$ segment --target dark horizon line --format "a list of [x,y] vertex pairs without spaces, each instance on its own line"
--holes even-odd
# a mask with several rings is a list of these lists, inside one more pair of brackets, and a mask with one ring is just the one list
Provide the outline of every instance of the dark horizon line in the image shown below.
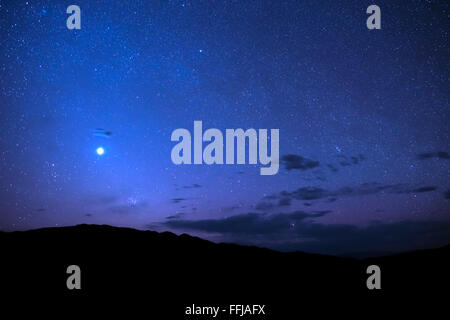
[[171,231],[157,231],[146,229],[138,229],[130,227],[123,227],[104,224],[89,224],[84,223],[80,224],[59,226],[44,227],[32,229],[8,231],[0,230],[0,234],[8,234],[21,233],[38,232],[67,229],[85,228],[87,227],[101,229],[118,229],[133,232],[142,232],[155,233],[159,235],[167,235],[174,236],[179,238],[183,237],[187,237],[216,245],[222,245],[235,246],[243,248],[251,248],[259,250],[265,250],[278,253],[285,255],[299,254],[308,255],[337,258],[362,261],[377,258],[383,258],[395,256],[406,255],[414,253],[425,252],[445,249],[446,248],[450,248],[450,243],[436,247],[424,249],[408,250],[400,252],[385,252],[381,251],[363,252],[356,252],[337,255],[329,254],[325,254],[299,250],[291,251],[282,251],[262,246],[241,244],[233,242],[216,242],[183,232],[183,233],[178,234]]

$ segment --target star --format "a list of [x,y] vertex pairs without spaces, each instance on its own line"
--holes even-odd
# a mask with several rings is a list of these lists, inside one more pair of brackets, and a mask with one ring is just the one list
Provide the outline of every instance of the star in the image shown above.
[[98,147],[96,150],[97,154],[99,155],[103,155],[105,151],[103,147]]

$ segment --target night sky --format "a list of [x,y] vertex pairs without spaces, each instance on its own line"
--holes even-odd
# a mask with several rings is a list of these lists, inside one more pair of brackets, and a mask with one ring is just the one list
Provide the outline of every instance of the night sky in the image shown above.
[[[85,223],[110,225],[193,234],[211,240],[257,245],[282,250],[299,250],[331,254],[374,254],[440,246],[450,242],[450,45],[450,3],[446,1],[335,1],[188,0],[146,1],[32,1],[0,1],[0,229],[9,231]],[[171,133],[179,127],[193,131],[194,119],[203,121],[203,129],[280,129],[280,169],[277,175],[260,176],[260,165],[174,165],[171,160]],[[381,6],[381,30],[366,29],[366,8],[373,3]],[[81,30],[66,29],[67,7],[73,3],[81,7]]]

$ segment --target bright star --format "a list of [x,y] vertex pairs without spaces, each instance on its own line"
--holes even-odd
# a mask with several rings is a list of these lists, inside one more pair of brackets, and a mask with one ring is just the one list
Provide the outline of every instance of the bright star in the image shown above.
[[104,148],[100,147],[96,149],[97,154],[99,155],[103,155],[105,151]]

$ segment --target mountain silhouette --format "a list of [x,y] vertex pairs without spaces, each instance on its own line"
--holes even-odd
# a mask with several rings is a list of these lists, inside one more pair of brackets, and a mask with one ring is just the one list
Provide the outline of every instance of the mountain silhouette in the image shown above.
[[[298,314],[299,309],[313,308],[331,301],[354,302],[370,304],[374,301],[388,301],[394,297],[404,296],[422,297],[444,290],[449,284],[448,278],[450,245],[440,248],[366,259],[357,259],[318,255],[299,252],[283,253],[262,248],[227,244],[218,244],[187,235],[177,235],[167,232],[161,233],[100,225],[78,225],[71,227],[49,228],[18,232],[0,232],[0,244],[2,260],[0,270],[2,277],[1,289],[11,297],[35,299],[112,299],[121,303],[145,301],[146,307],[167,316],[168,313],[175,315],[175,319],[184,319],[184,309],[191,304],[266,304],[268,312],[278,319],[280,314]],[[66,285],[67,275],[66,270],[69,265],[78,265],[81,270],[81,290],[68,290]],[[381,270],[381,290],[369,290],[365,283],[370,275],[365,272],[369,265],[378,265]],[[328,310],[322,308],[319,313]]]

